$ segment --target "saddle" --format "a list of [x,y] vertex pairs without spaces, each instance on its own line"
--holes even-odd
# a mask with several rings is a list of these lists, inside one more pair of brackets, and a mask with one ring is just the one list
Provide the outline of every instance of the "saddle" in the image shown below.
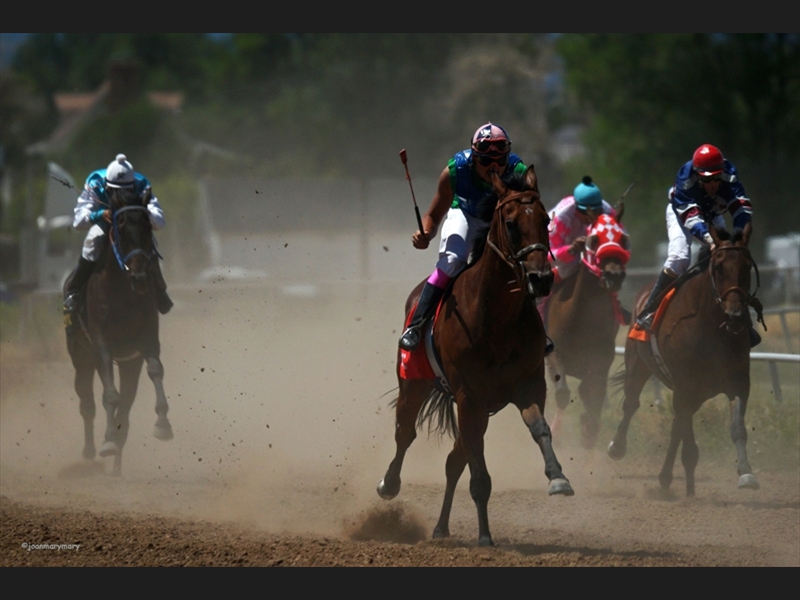
[[[449,294],[449,289],[439,302],[433,317],[424,325],[422,333],[422,341],[416,349],[411,351],[400,348],[400,359],[399,372],[400,378],[411,380],[415,379],[436,380],[437,387],[444,393],[451,394],[450,388],[441,366],[440,358],[433,344],[433,330],[438,319],[442,307]],[[409,313],[405,324],[407,328],[414,313],[415,305]]]

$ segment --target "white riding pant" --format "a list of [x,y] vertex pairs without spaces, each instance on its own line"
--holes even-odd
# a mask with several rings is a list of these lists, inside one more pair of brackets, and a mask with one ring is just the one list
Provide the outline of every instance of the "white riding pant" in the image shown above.
[[[689,230],[685,229],[680,222],[671,204],[668,204],[666,211],[666,221],[669,240],[667,257],[664,265],[664,269],[670,269],[674,274],[679,276],[687,271],[691,263],[691,244],[693,237]],[[720,229],[726,225],[722,215],[716,215],[710,224]]]
[[97,262],[103,249],[105,242],[106,232],[98,225],[96,224],[91,226],[87,234],[83,244],[82,255],[83,258],[92,262]]
[[466,213],[458,208],[450,208],[442,226],[439,250],[439,258],[436,267],[452,278],[456,277],[466,266],[477,237],[485,233],[488,229],[490,224]]

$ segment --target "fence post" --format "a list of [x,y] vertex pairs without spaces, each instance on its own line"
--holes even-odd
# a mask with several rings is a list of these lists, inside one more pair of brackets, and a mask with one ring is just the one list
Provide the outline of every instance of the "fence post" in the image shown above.
[[782,403],[782,392],[779,378],[778,374],[776,361],[768,360],[768,364],[773,391],[775,399],[778,403]]

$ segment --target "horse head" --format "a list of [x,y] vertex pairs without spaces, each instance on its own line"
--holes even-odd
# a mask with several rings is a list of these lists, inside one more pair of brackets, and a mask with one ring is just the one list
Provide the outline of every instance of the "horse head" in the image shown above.
[[121,195],[111,195],[112,225],[110,236],[111,244],[117,263],[130,281],[132,289],[136,294],[145,294],[149,288],[148,283],[153,257],[156,252],[153,239],[152,228],[147,207],[147,200],[137,196]]
[[631,244],[629,235],[621,225],[621,210],[616,218],[607,214],[600,215],[590,227],[586,240],[586,248],[583,258],[584,263],[595,273],[599,275],[599,284],[614,294],[620,290],[626,276],[626,265],[629,260]]
[[[750,326],[749,306],[753,301],[758,288],[759,278],[757,267],[748,248],[748,243],[751,231],[750,222],[741,230],[737,230],[732,234],[726,230],[710,227],[710,234],[714,242],[715,248],[710,254],[708,270],[715,299],[724,312],[724,320],[720,327],[724,326],[730,333],[739,333]],[[756,271],[756,288],[751,294],[751,269]]]
[[495,172],[491,173],[492,183],[497,201],[487,243],[509,265],[513,268],[519,285],[530,297],[543,297],[550,293],[554,278],[548,258],[549,248],[548,226],[550,219],[540,197],[537,177],[531,164],[523,174],[513,176],[505,183]]

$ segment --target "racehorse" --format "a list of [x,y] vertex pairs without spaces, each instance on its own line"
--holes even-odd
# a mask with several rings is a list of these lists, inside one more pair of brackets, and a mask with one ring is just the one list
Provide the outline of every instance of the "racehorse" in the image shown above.
[[[544,361],[545,333],[534,299],[549,293],[553,278],[548,256],[548,215],[540,199],[534,166],[529,166],[526,172],[506,184],[494,173],[492,177],[496,205],[482,254],[454,282],[442,301],[433,330],[432,343],[440,358],[440,365],[448,383],[449,391],[442,390],[431,379],[405,379],[399,376],[403,350],[398,351],[399,394],[396,400],[396,453],[378,487],[378,494],[385,499],[395,498],[401,489],[400,473],[405,453],[417,435],[416,429],[427,421],[429,432],[449,433],[456,441],[446,460],[446,487],[441,512],[433,533],[435,539],[449,536],[449,517],[456,485],[466,465],[470,467],[470,492],[477,508],[480,546],[493,545],[488,522],[488,502],[491,492],[491,480],[484,458],[484,436],[490,417],[510,403],[515,405],[543,455],[550,494],[573,495],[572,487],[564,475],[553,449],[550,429],[544,417],[546,386]],[[424,281],[412,291],[406,302],[406,319],[413,309]]]
[[[693,416],[707,399],[722,393],[730,400],[730,435],[737,451],[738,488],[758,489],[759,485],[751,469],[746,450],[747,433],[744,420],[750,389],[750,351],[749,330],[751,324],[748,305],[753,305],[763,326],[762,306],[755,297],[758,287],[758,270],[747,246],[751,230],[749,222],[744,230],[730,234],[724,230],[709,229],[716,248],[699,259],[696,265],[675,282],[671,300],[658,310],[651,334],[647,335],[633,322],[626,341],[624,368],[615,378],[624,389],[623,414],[616,433],[608,448],[608,455],[619,460],[626,454],[626,438],[631,419],[640,405],[639,396],[651,373],[673,390],[673,422],[665,460],[659,476],[661,494],[667,496],[673,477],[673,468],[678,448],[682,444],[681,460],[685,471],[687,497],[695,496],[695,469],[700,456],[693,429]],[[641,310],[653,285],[649,284],[637,294],[636,311]],[[756,272],[756,288],[751,294],[751,269]]]
[[615,218],[610,215],[602,215],[590,226],[586,240],[586,247],[575,274],[563,281],[555,284],[552,293],[541,301],[547,331],[556,348],[545,360],[549,379],[555,386],[555,396],[557,411],[552,428],[558,433],[563,414],[570,401],[571,393],[567,383],[567,374],[580,380],[578,392],[583,405],[581,440],[584,447],[591,448],[595,445],[600,426],[601,411],[605,400],[609,370],[615,358],[615,341],[620,324],[627,318],[616,296],[626,278],[626,267],[630,254],[630,238],[620,225],[625,206],[620,206]]
[[[125,205],[111,205],[112,216],[105,249],[87,283],[84,302],[80,317],[80,327],[67,328],[67,346],[75,371],[74,388],[80,400],[80,413],[83,418],[85,439],[83,457],[90,460],[95,458],[94,428],[95,406],[93,388],[95,371],[99,376],[103,389],[102,402],[106,412],[106,428],[104,441],[99,450],[100,457],[114,456],[112,474],[121,475],[122,451],[128,436],[130,411],[135,398],[142,366],[147,362],[147,372],[155,387],[157,419],[154,434],[160,441],[173,439],[173,432],[167,416],[168,406],[163,384],[164,369],[160,360],[159,319],[156,303],[155,286],[151,272],[152,260],[158,260],[146,203]],[[119,391],[114,385],[114,363],[119,369]],[[74,272],[64,284],[65,294]]]

